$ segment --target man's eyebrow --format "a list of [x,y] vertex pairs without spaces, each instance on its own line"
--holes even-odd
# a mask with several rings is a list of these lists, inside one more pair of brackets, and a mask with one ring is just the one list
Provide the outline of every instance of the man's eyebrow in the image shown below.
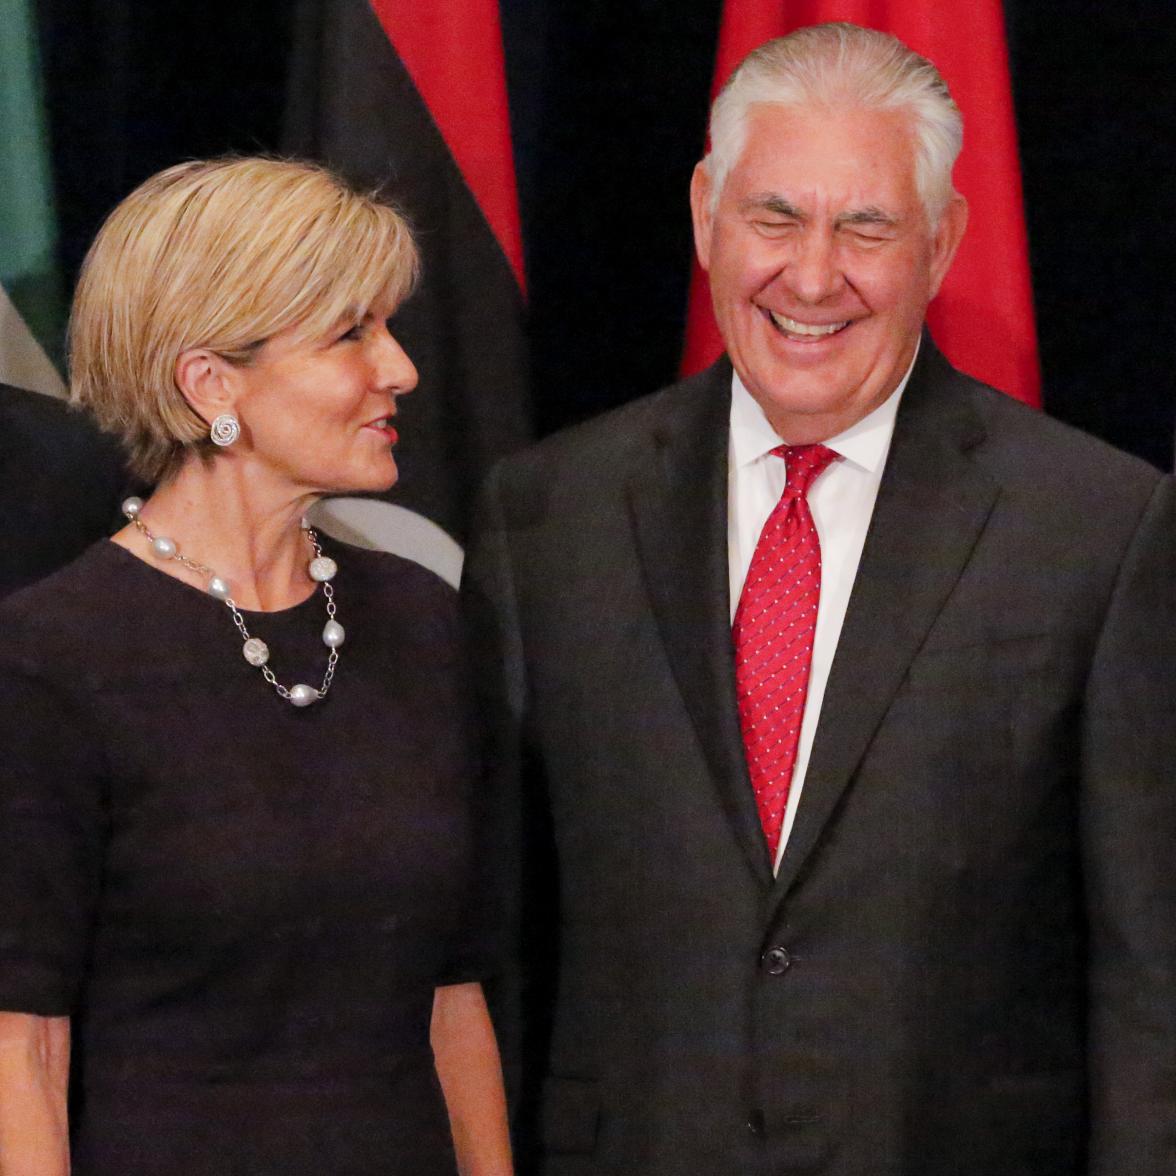
[[801,211],[783,196],[771,193],[763,193],[750,196],[741,202],[739,208],[742,213],[761,211],[802,221],[807,219]]
[[[774,193],[762,193],[749,196],[740,203],[740,212],[747,213],[763,212],[804,222],[808,220],[807,215],[784,196]],[[852,209],[838,215],[834,223],[839,226],[869,225],[894,228],[901,222],[899,217],[877,206],[870,205],[857,209]]]
[[835,223],[840,226],[845,225],[872,225],[886,227],[896,227],[899,223],[899,218],[874,205],[849,211],[839,215]]

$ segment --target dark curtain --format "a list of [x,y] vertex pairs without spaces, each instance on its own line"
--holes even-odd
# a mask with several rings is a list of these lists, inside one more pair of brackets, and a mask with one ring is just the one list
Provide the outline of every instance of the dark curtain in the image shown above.
[[1176,251],[1170,196],[1176,125],[1176,8],[1167,0],[1119,0],[1114,4],[1020,0],[1006,4],[1023,169],[1046,409],[1054,415],[1170,470],[1176,407],[1176,286],[1171,277]]
[[[702,143],[719,1],[502,0],[530,287],[530,354],[536,430],[546,432],[652,389],[674,377],[679,355],[691,249],[685,187]],[[1172,221],[1166,198],[1176,131],[1176,11],[1167,0],[1122,0],[1116,4],[1008,0],[1007,8],[1047,411],[1165,467],[1171,467],[1176,409]],[[143,0],[42,0],[39,8],[51,111],[64,269],[71,275],[103,214],[136,182],[176,159],[232,151],[276,150],[282,144],[294,5],[276,0],[210,0],[201,6],[161,5]]]

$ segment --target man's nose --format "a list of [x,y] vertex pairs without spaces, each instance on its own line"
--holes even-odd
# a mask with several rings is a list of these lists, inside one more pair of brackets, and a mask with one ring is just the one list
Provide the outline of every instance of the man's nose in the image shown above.
[[814,228],[801,234],[792,257],[785,269],[784,276],[793,294],[802,302],[813,305],[818,304],[839,293],[846,282],[840,266],[836,244],[831,235]]

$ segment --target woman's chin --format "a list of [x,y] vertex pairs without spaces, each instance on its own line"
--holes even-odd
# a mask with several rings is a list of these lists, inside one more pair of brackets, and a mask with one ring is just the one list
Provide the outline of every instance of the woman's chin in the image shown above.
[[389,454],[386,465],[379,473],[375,479],[375,483],[368,488],[369,492],[381,493],[392,489],[399,479],[399,471],[395,459]]
[[344,475],[327,481],[320,493],[335,496],[349,494],[378,494],[390,490],[398,481],[399,473],[395,460],[390,456],[376,467],[370,467],[364,470],[350,470]]

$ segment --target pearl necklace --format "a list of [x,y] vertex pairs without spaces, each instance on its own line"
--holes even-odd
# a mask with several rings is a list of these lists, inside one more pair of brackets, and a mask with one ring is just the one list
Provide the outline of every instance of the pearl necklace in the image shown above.
[[330,651],[322,683],[319,689],[300,683],[288,688],[280,683],[269,666],[270,650],[264,641],[250,635],[240,611],[232,598],[229,584],[209,567],[182,554],[174,540],[153,534],[139,516],[144,505],[140,498],[130,497],[122,503],[122,513],[147,539],[155,556],[161,560],[173,560],[207,579],[205,591],[226,605],[244,641],[241,654],[249,664],[260,670],[264,678],[279,696],[298,707],[304,707],[326,697],[333,680],[341,646],[345,639],[345,629],[337,622],[333,587],[330,582],[337,573],[337,564],[330,557],[324,556],[315,531],[303,519],[302,528],[315,552],[307,567],[310,578],[323,587],[328,619],[322,633],[322,640]]

